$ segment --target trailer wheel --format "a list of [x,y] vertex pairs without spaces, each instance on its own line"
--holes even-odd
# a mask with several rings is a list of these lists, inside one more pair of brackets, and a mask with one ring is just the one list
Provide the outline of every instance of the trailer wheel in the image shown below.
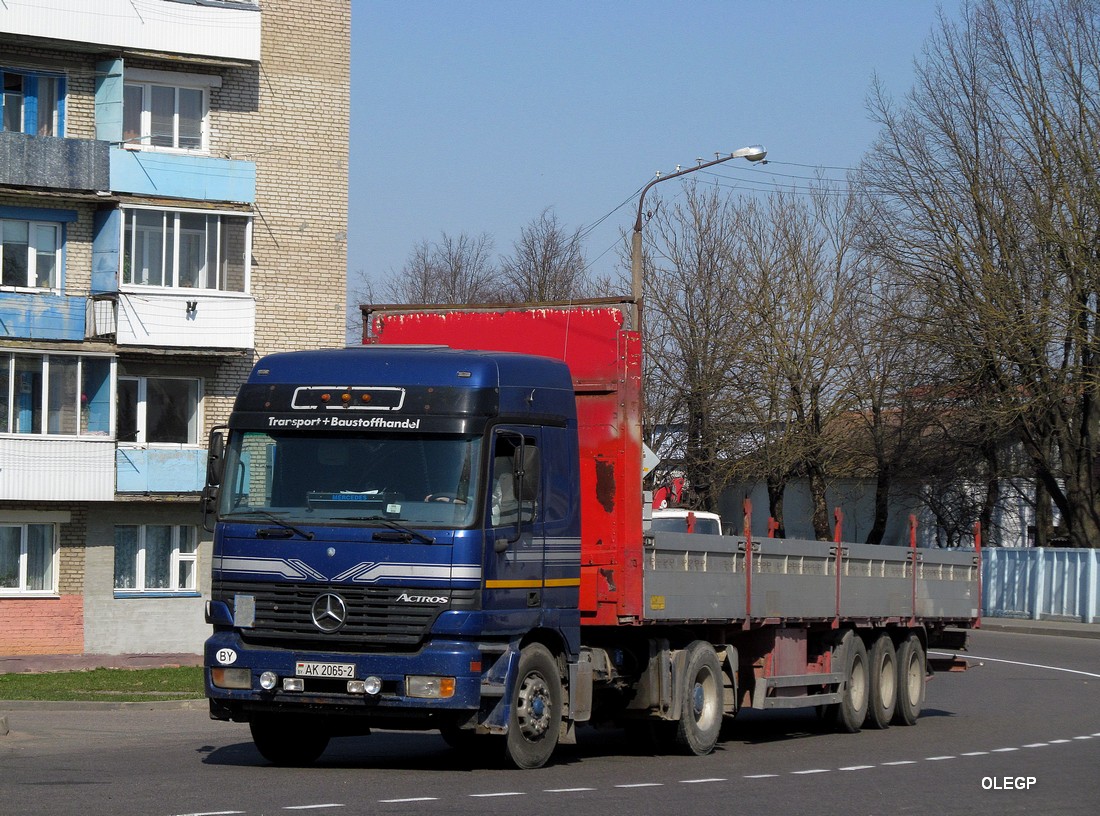
[[557,744],[562,720],[562,684],[557,662],[545,646],[535,643],[521,649],[519,658],[517,678],[513,696],[505,749],[507,759],[519,769],[531,769],[540,767],[548,761]]
[[897,702],[892,722],[898,725],[915,725],[922,709],[925,692],[925,679],[926,675],[925,654],[919,638],[915,633],[911,633],[897,648],[897,663],[898,679]]
[[712,645],[704,641],[694,641],[687,647],[684,662],[684,673],[681,684],[681,715],[676,727],[675,742],[678,748],[688,753],[700,756],[710,753],[717,742],[723,718],[723,681],[720,663]]
[[326,748],[330,739],[327,733],[312,725],[302,722],[296,717],[272,715],[254,715],[249,724],[254,744],[262,756],[274,765],[282,767],[310,765],[320,757]]
[[824,719],[830,723],[836,730],[849,733],[854,733],[859,731],[867,715],[869,693],[868,656],[866,648],[861,638],[853,630],[847,630],[840,641],[836,649],[844,655],[845,677],[845,686],[841,702],[825,707]]
[[879,729],[887,728],[894,714],[897,701],[898,676],[897,659],[892,640],[886,633],[882,633],[874,642],[869,653],[869,696],[867,717],[864,724],[868,727]]

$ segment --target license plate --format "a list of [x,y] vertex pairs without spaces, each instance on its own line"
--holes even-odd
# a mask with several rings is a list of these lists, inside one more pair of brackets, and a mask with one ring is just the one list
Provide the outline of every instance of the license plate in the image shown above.
[[310,662],[299,661],[296,665],[296,676],[303,677],[336,678],[355,678],[355,664]]

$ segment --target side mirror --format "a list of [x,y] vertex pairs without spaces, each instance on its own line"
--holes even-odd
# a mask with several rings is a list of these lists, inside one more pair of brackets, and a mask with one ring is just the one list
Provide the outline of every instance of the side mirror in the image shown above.
[[515,459],[518,499],[521,503],[528,502],[533,502],[537,500],[540,477],[540,456],[539,449],[531,446],[524,445],[516,452]]
[[203,519],[203,528],[208,532],[213,532],[219,491],[217,486],[211,485],[207,485],[202,491],[200,499],[200,503]]
[[224,451],[224,437],[222,430],[224,426],[219,426],[212,429],[210,433],[208,445],[207,473],[206,480],[208,486],[217,486],[221,484],[223,467]]

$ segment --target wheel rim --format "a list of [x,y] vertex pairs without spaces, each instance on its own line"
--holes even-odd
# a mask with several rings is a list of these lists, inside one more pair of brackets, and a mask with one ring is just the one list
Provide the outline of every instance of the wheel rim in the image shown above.
[[523,678],[517,697],[517,720],[520,732],[527,741],[538,741],[544,737],[549,728],[553,706],[549,686],[540,673],[531,673]]
[[866,666],[863,660],[857,658],[854,662],[849,680],[849,698],[852,706],[856,709],[861,709],[866,701],[867,695],[867,673]]
[[879,676],[879,685],[881,701],[884,709],[889,709],[893,707],[896,696],[897,684],[896,669],[893,663],[884,656],[880,667]]
[[911,651],[907,666],[906,679],[907,702],[912,705],[919,701],[921,683],[920,662],[916,653]]
[[696,676],[691,693],[692,713],[695,722],[705,728],[712,722],[716,715],[717,708],[716,681],[714,676],[709,669],[703,668]]

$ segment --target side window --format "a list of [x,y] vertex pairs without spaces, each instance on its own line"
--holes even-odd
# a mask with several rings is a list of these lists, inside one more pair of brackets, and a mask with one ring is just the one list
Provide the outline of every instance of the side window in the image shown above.
[[494,445],[492,475],[490,490],[489,524],[494,527],[513,525],[520,519],[525,523],[533,521],[537,513],[541,475],[540,456],[535,438],[504,430],[498,435]]

